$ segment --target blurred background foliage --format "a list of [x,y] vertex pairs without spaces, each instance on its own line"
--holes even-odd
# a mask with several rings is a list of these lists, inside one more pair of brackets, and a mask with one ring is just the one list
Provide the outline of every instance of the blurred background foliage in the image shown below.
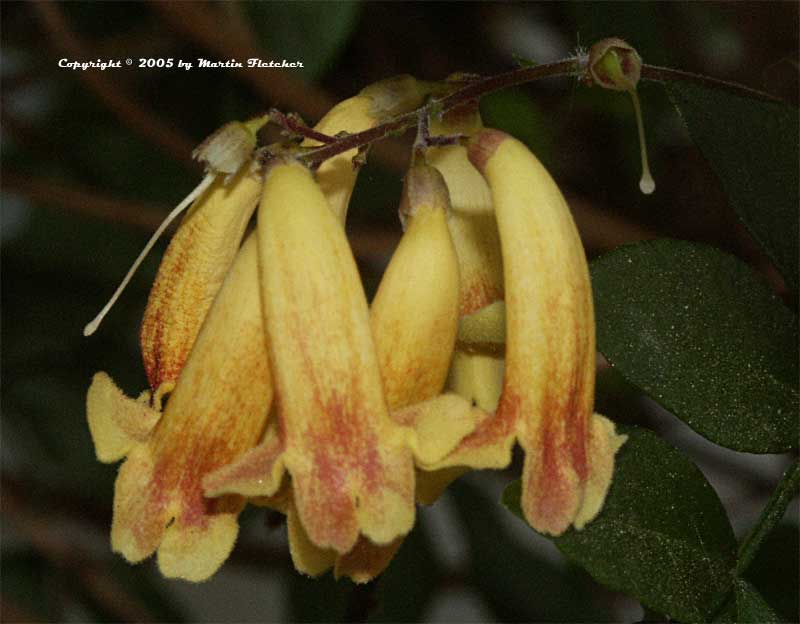
[[[37,3],[3,2],[2,9],[2,441],[2,617],[4,621],[619,621],[656,617],[625,596],[603,588],[497,504],[502,488],[519,470],[518,462],[506,473],[464,478],[434,507],[420,510],[420,521],[383,578],[365,586],[302,578],[291,567],[282,523],[254,508],[242,516],[242,535],[229,563],[210,582],[199,586],[161,579],[152,561],[132,568],[109,551],[108,535],[115,468],[95,462],[84,414],[85,391],[95,370],[108,370],[130,394],[146,385],[138,347],[138,325],[165,241],[160,242],[98,334],[85,340],[80,330],[102,305],[161,218],[196,184],[201,171],[190,159],[191,148],[225,121],[250,117],[273,105],[316,122],[331,105],[379,79],[402,72],[438,80],[457,70],[490,75],[512,68],[516,57],[542,62],[557,60],[606,36],[620,36],[635,46],[646,61],[736,81],[798,104],[798,5],[794,3],[714,3],[584,2],[570,3],[196,2]],[[737,219],[717,176],[690,139],[662,84],[643,83],[640,89],[657,192],[647,197],[638,192],[639,157],[630,100],[625,96],[554,78],[491,95],[480,104],[486,122],[524,139],[549,168],[570,202],[590,258],[629,242],[665,236],[708,243],[744,259],[794,308],[777,273]],[[614,419],[650,427],[687,453],[703,470],[721,497],[738,536],[749,528],[789,459],[784,455],[745,456],[709,443],[608,371],[600,378],[598,404]],[[347,227],[369,292],[373,290],[400,234],[396,210],[410,136],[380,144],[361,173]],[[783,618],[797,621],[797,509],[771,536],[749,575]],[[196,68],[200,57],[215,60],[258,58],[304,62],[303,70]],[[82,73],[57,67],[59,60],[134,59],[132,67]],[[195,62],[194,69],[137,69],[138,58],[174,58]]]

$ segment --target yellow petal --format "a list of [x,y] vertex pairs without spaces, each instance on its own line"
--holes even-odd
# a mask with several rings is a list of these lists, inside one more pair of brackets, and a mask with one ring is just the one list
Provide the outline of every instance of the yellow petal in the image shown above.
[[201,582],[211,577],[228,557],[233,549],[238,530],[237,516],[244,505],[242,504],[226,513],[217,512],[209,516],[203,525],[185,524],[172,524],[165,531],[159,548],[157,558],[159,570],[166,578],[180,578],[194,582]]
[[[588,269],[582,245],[566,202],[549,174],[523,144],[501,132],[489,130],[473,138],[469,152],[470,159],[485,176],[491,190],[501,239],[505,277],[506,313],[506,355],[504,388],[497,414],[499,421],[515,421],[519,440],[526,453],[522,487],[522,508],[529,523],[541,532],[559,535],[576,521],[593,467],[590,455],[595,366],[594,319]],[[611,473],[603,470],[607,484]],[[598,483],[593,490],[605,490]]]
[[415,435],[411,444],[418,464],[421,468],[436,463],[455,449],[461,440],[476,429],[477,425],[489,416],[486,412],[473,406],[471,402],[455,394],[444,394],[423,402],[395,411],[392,415],[395,421],[412,429]]
[[502,390],[504,371],[504,358],[495,355],[478,352],[469,352],[462,349],[457,349],[454,354],[447,384],[448,389],[465,398],[487,412],[493,412],[497,407]]
[[447,468],[460,467],[501,469],[507,467],[511,460],[511,453],[516,437],[516,421],[507,415],[495,414],[490,414],[478,424],[472,433],[462,439],[454,450],[441,459],[424,466],[426,471],[437,471]]
[[[469,404],[455,396],[443,397],[420,403],[439,394],[445,382],[458,325],[459,289],[458,259],[447,224],[450,206],[447,188],[440,173],[431,167],[420,165],[411,168],[406,176],[400,210],[406,230],[385,272],[370,310],[370,320],[386,399],[395,421],[414,430],[412,445],[418,458],[438,459],[454,448],[458,441],[474,428],[476,419]],[[348,576],[357,583],[367,582],[385,570],[402,542],[400,537],[387,544],[378,545],[361,535],[352,550],[336,558],[335,576]],[[410,408],[396,410],[412,404]]]
[[[352,161],[357,154],[357,149],[352,149],[327,160],[321,164],[317,172],[317,179],[323,192],[329,201],[330,208],[343,225],[345,221],[349,203],[356,181],[358,172]],[[360,94],[339,103],[327,113],[313,129],[333,137],[340,132],[356,133],[373,127],[378,121],[372,113],[372,99]],[[305,140],[303,146],[320,145],[312,140]]]
[[270,354],[279,401],[278,412],[286,447],[284,462],[290,473],[299,517],[311,541],[319,547],[348,552],[361,533],[382,544],[410,531],[414,519],[412,455],[405,444],[405,434],[390,420],[383,395],[365,299],[358,272],[342,228],[309,171],[299,164],[277,163],[268,171],[259,214],[258,233],[264,308]]
[[[452,216],[448,222],[459,259],[461,280],[460,311],[462,315],[471,314],[488,305],[503,298],[503,272],[499,238],[490,192],[484,179],[468,159],[466,148],[460,145],[450,145],[427,150],[426,161],[441,172],[449,189],[452,206]],[[443,119],[432,124],[432,133],[436,135],[462,134],[470,136],[482,129],[480,117],[476,110],[460,109],[446,114]]]
[[[457,348],[453,356],[446,387],[476,407],[472,409],[474,414],[483,414],[483,418],[476,420],[474,429],[480,430],[476,425],[482,425],[485,429],[493,416],[488,414],[496,409],[502,389],[504,365],[503,357],[479,352],[469,352]],[[449,457],[437,460],[433,465],[450,465],[451,467],[428,471],[418,471],[416,495],[418,503],[432,504],[443,492],[450,483],[467,472],[466,465],[477,467],[504,467],[510,460],[510,448],[513,443],[511,434],[506,435],[496,429],[492,429],[495,439],[490,441],[483,439],[484,447],[476,452],[471,450],[467,441],[459,448],[448,451]],[[491,305],[502,305],[501,301]]]
[[206,475],[203,480],[204,491],[206,496],[214,497],[226,494],[238,494],[249,497],[272,497],[281,487],[285,469],[283,456],[285,449],[284,441],[279,437],[277,428],[270,424],[265,437],[257,446],[249,450],[235,460]]
[[126,455],[135,444],[144,442],[161,417],[160,405],[156,408],[150,406],[150,392],[145,392],[136,400],[126,397],[105,372],[98,372],[93,378],[87,397],[87,420],[98,460],[107,463],[117,461]]
[[[240,497],[227,497],[215,500],[204,499],[201,482],[204,475],[233,460],[256,443],[264,428],[272,395],[258,284],[257,245],[252,235],[243,246],[211,309],[159,423],[147,443],[134,448],[121,468],[116,482],[111,547],[132,562],[148,557],[165,539],[165,551],[161,559],[162,571],[193,580],[207,578],[225,559],[236,538],[237,528],[236,517],[245,501]],[[168,538],[164,534],[169,523]]]
[[444,386],[458,326],[459,285],[458,260],[447,225],[449,202],[446,186],[440,174],[432,167],[414,166],[407,173],[401,210],[407,214],[406,230],[384,274],[370,310],[370,323],[375,342],[385,396],[391,410],[425,400],[438,394]]
[[333,566],[337,555],[335,550],[317,547],[310,539],[299,519],[297,509],[293,502],[290,502],[287,512],[287,528],[290,552],[295,569],[299,572],[314,577],[322,574]]
[[227,184],[224,175],[220,174],[209,189],[197,199],[173,237],[162,261],[150,294],[142,323],[140,339],[145,368],[151,388],[156,390],[163,384],[162,392],[171,390],[183,367],[209,309],[239,248],[245,228],[255,208],[261,188],[260,177],[251,173],[251,167],[247,165]]

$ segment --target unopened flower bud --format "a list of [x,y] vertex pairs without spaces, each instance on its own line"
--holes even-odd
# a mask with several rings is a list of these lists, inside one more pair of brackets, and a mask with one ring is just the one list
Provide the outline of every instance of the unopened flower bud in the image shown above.
[[448,189],[443,177],[435,168],[425,165],[415,165],[409,169],[406,176],[400,205],[398,210],[401,222],[405,230],[409,218],[412,218],[421,212],[430,212],[439,209],[443,210],[445,214],[449,215],[450,209],[450,201]]
[[655,189],[655,184],[649,169],[644,131],[641,110],[636,88],[641,76],[642,60],[637,51],[622,39],[616,38],[607,38],[596,43],[590,48],[586,79],[589,84],[596,84],[604,88],[621,91],[627,91],[631,96],[636,118],[639,137],[642,168],[642,174],[639,185],[642,193],[651,194]]
[[592,46],[589,53],[588,70],[591,81],[605,88],[616,90],[631,91],[635,89],[640,79],[642,62],[641,58],[636,50],[622,39],[616,38],[607,38],[596,43]]

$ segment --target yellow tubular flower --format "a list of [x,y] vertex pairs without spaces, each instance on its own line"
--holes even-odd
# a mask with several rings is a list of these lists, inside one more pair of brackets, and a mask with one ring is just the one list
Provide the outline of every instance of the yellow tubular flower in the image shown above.
[[383,395],[369,323],[368,309],[356,266],[343,230],[309,171],[297,163],[277,163],[268,171],[259,212],[258,230],[265,323],[269,340],[269,350],[279,402],[280,435],[252,450],[244,460],[205,478],[205,487],[210,496],[229,492],[268,497],[277,491],[285,468],[291,475],[297,516],[313,545],[343,553],[352,548],[361,532],[377,543],[386,543],[409,531],[414,521],[414,478],[412,457],[403,430],[390,419]]
[[580,529],[600,511],[612,477],[615,454],[626,438],[615,433],[613,423],[593,412],[595,363],[595,334],[591,290],[585,255],[569,210],[553,179],[522,143],[499,131],[487,130],[472,139],[468,156],[486,178],[492,193],[503,250],[507,312],[505,381],[498,410],[446,460],[438,465],[500,466],[508,463],[511,443],[517,438],[527,454],[522,477],[522,508],[529,523],[540,532],[559,535],[572,525]]
[[430,166],[416,165],[407,172],[400,209],[406,223],[406,230],[384,274],[370,309],[370,324],[375,338],[380,370],[388,406],[393,410],[426,400],[438,394],[444,385],[458,326],[459,285],[458,258],[448,228],[450,205],[447,188],[441,174]]
[[[309,173],[299,165],[278,164],[268,174],[259,220],[265,314],[278,395],[280,429],[239,460],[204,479],[207,495],[235,492],[251,496],[270,496],[280,488],[284,466],[292,476],[293,499],[287,510],[291,554],[298,571],[318,575],[336,562],[337,573],[363,583],[385,567],[413,521],[414,476],[411,450],[421,462],[435,462],[454,449],[484,415],[456,395],[436,396],[443,385],[456,332],[458,301],[458,264],[446,224],[446,205],[439,200],[444,189],[435,171],[415,171],[406,193],[425,199],[415,201],[407,231],[382,282],[374,313],[367,319],[365,297],[343,232]],[[384,388],[393,408],[416,403],[389,415],[383,395]],[[428,349],[433,340],[442,348]],[[297,265],[306,268],[299,276]],[[438,182],[440,190],[430,190]]]
[[[203,475],[233,460],[257,442],[264,428],[272,397],[272,386],[269,371],[258,286],[257,244],[252,235],[242,247],[210,310],[160,421],[146,441],[133,446],[117,477],[111,538],[113,549],[132,562],[141,561],[158,549],[158,563],[163,575],[197,581],[207,579],[224,562],[233,546],[238,531],[237,516],[245,503],[242,497],[232,496],[210,501],[204,498],[201,485]],[[90,389],[90,423],[93,412]]]
[[145,441],[160,418],[162,400],[173,388],[205,318],[239,247],[244,230],[256,204],[261,185],[250,158],[256,142],[255,133],[265,120],[258,118],[246,123],[231,122],[212,134],[193,154],[208,165],[209,174],[170,214],[148,243],[110,300],[96,318],[84,330],[84,335],[91,335],[122,292],[133,274],[166,226],[188,205],[192,206],[169,245],[153,285],[142,323],[141,342],[144,362],[151,390],[143,393],[135,400],[125,396],[105,372],[95,375],[87,397],[87,416],[98,459],[105,462],[117,461],[128,453],[134,445]]
[[[459,292],[459,273],[458,258],[448,228],[450,205],[447,188],[440,173],[430,166],[418,165],[411,168],[406,177],[400,211],[406,226],[406,230],[384,274],[370,310],[370,318],[385,395],[390,409],[395,410],[427,400],[439,394],[444,386],[458,326]],[[385,569],[401,544],[400,538],[387,546],[377,546],[362,536],[352,551],[337,558],[335,572],[336,577],[348,576],[357,582],[369,581]],[[447,428],[446,414],[429,417],[431,438],[435,438],[440,428]],[[424,487],[425,474],[417,474],[417,488]]]
[[178,378],[207,313],[239,248],[244,231],[257,204],[261,188],[260,176],[251,172],[251,165],[247,162],[231,181],[226,183],[225,175],[219,173],[213,184],[194,204],[183,220],[180,227],[172,239],[162,261],[152,288],[142,322],[140,340],[145,368],[152,391],[169,392]]

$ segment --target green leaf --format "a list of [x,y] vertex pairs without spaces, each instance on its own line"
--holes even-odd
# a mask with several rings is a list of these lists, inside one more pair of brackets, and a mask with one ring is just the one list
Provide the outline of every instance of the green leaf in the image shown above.
[[771,623],[777,623],[781,621],[778,616],[754,587],[746,581],[738,578],[735,584],[735,598],[737,614],[737,622],[746,623],[758,622],[762,624]]
[[466,531],[472,563],[468,576],[469,582],[480,591],[499,621],[508,622],[560,621],[567,622],[594,622],[611,621],[610,614],[593,602],[591,580],[574,565],[565,571],[522,545],[502,523],[496,503],[472,483],[467,476],[450,486],[448,492],[452,493]]
[[304,67],[293,70],[310,80],[318,79],[329,69],[343,49],[357,24],[361,9],[361,3],[350,1],[324,2],[249,2],[244,5],[252,18],[253,25],[272,60],[301,61]]
[[780,103],[745,97],[720,89],[714,89],[688,82],[667,82],[667,91],[682,117],[692,138],[720,179],[734,210],[756,240],[773,261],[792,291],[798,292],[798,136],[800,132],[797,109]]
[[734,583],[732,595],[725,601],[724,606],[714,618],[712,622],[721,624],[726,623],[757,624],[780,623],[781,619],[755,587],[745,580],[737,578]]
[[[614,479],[601,514],[581,531],[571,530],[552,540],[565,555],[583,567],[600,583],[634,597],[650,608],[682,621],[699,621],[706,617],[714,602],[731,588],[730,570],[735,556],[736,542],[725,511],[717,495],[698,468],[677,450],[646,429],[631,427],[618,427],[630,437],[618,454]],[[522,517],[519,501],[521,484],[518,480],[504,491],[503,502],[512,512]]]
[[738,260],[714,248],[672,240],[657,240],[617,249],[593,262],[591,268],[596,310],[598,348],[626,379],[649,394],[652,398],[709,440],[733,450],[760,453],[778,453],[795,447],[798,437],[797,319],[751,269]]
[[800,528],[794,523],[793,525],[779,525],[766,537],[752,563],[744,574],[745,578],[751,582],[781,617],[790,622],[800,622],[800,603],[798,599],[800,584],[800,562],[797,555],[800,550]]

